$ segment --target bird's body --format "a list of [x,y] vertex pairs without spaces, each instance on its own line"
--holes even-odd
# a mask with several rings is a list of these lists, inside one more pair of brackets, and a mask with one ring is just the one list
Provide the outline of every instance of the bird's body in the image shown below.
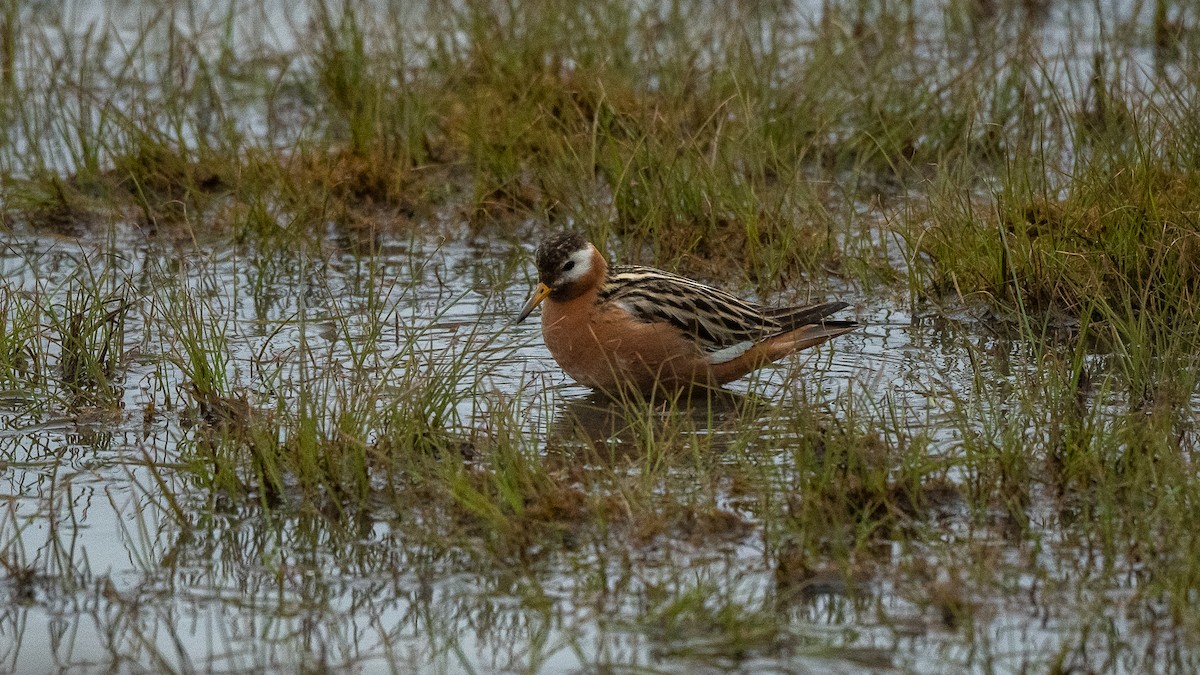
[[583,385],[604,391],[631,389],[642,391],[723,385],[784,356],[858,328],[854,321],[824,321],[825,317],[848,306],[840,302],[789,308],[770,308],[740,299],[726,292],[674,274],[647,267],[619,266],[612,268],[594,246],[576,234],[559,234],[545,241],[536,252],[540,283],[518,318],[523,321],[536,306],[545,301],[542,317],[543,337],[553,357],[568,375]]

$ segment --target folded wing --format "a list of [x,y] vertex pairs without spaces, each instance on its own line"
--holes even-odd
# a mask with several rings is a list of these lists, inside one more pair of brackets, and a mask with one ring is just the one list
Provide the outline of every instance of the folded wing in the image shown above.
[[841,332],[858,325],[852,321],[821,321],[827,316],[848,306],[845,302],[833,302],[807,306],[780,308],[770,308],[740,299],[726,292],[677,275],[650,268],[634,266],[614,267],[600,292],[598,301],[615,303],[641,322],[667,322],[693,338],[704,351],[709,353],[711,362],[720,363],[739,357],[757,342],[807,325],[820,324]]

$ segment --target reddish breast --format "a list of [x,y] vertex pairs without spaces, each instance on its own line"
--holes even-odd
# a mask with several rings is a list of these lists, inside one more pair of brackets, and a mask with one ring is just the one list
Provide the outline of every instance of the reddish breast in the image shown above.
[[605,355],[608,351],[592,324],[595,311],[595,292],[564,302],[548,300],[544,303],[542,318],[542,330],[545,343],[554,358],[566,373],[585,386],[604,388],[612,384],[612,370]]
[[676,329],[665,323],[645,323],[636,321],[621,308],[613,305],[596,305],[594,292],[566,302],[547,301],[543,314],[543,336],[552,356],[573,379],[589,387],[610,390],[631,386],[646,392],[659,384],[670,387],[693,384],[709,384],[712,380],[710,364],[694,342],[687,339]]

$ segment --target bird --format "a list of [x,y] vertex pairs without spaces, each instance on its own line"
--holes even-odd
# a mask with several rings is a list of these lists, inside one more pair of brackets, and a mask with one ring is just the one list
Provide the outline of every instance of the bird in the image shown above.
[[857,329],[860,325],[854,320],[830,320],[825,318],[849,306],[845,301],[788,307],[770,307],[741,299],[728,292],[670,272],[643,266],[619,265],[611,267],[597,248],[580,234],[566,230],[546,238],[534,252],[539,283],[515,319],[519,324],[541,304],[542,336],[556,363],[576,382],[601,392],[614,393],[631,390],[646,393],[697,388],[718,388],[778,359]]

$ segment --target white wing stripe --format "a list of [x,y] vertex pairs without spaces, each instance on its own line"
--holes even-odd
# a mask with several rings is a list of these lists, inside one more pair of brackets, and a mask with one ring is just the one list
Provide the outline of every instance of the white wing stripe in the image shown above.
[[755,344],[751,341],[743,341],[731,346],[712,352],[708,354],[708,361],[713,365],[721,364],[732,360],[741,356]]

